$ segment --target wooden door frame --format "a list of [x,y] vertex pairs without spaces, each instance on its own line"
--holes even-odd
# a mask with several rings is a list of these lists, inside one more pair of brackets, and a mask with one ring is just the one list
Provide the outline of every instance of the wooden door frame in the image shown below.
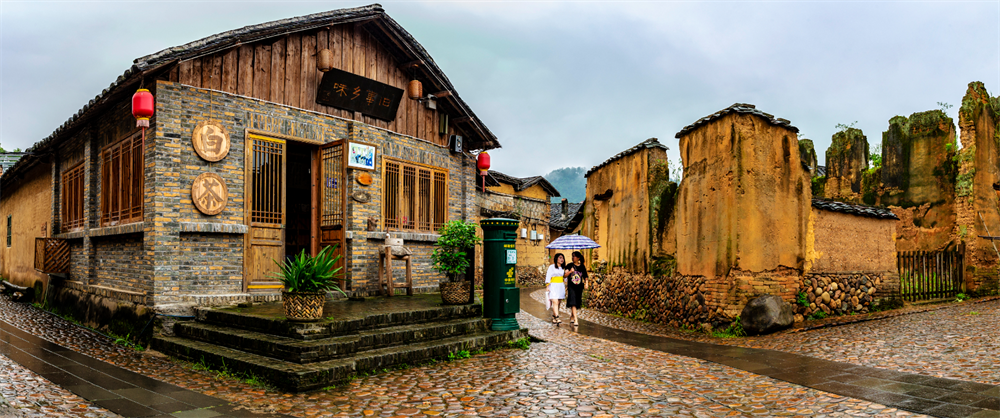
[[[311,202],[313,218],[310,228],[311,237],[310,250],[314,256],[318,250],[318,237],[317,200],[316,168],[318,164],[317,151],[324,142],[304,138],[253,129],[244,129],[244,222],[248,229],[244,239],[243,265],[244,267],[242,284],[243,292],[248,293],[250,284],[249,277],[251,244],[253,228],[252,216],[252,207],[253,195],[252,190],[253,144],[252,135],[284,141],[281,175],[282,189],[281,197],[282,215],[282,230],[286,225],[287,210],[286,206],[287,192],[287,143],[291,141],[317,146],[310,150],[311,166],[313,173],[312,195]],[[286,239],[283,231],[281,240],[283,244]]]
[[313,255],[319,252],[322,241],[321,219],[322,215],[322,188],[325,181],[322,177],[322,157],[324,149],[338,145],[342,147],[341,154],[341,176],[343,190],[340,201],[341,211],[343,215],[342,224],[343,237],[340,251],[342,255],[343,276],[338,285],[342,290],[346,290],[348,268],[347,240],[346,233],[348,226],[347,206],[348,198],[348,150],[346,145],[350,142],[345,139],[336,139],[336,140],[321,144],[314,150],[313,165],[314,169],[313,182],[313,233]]

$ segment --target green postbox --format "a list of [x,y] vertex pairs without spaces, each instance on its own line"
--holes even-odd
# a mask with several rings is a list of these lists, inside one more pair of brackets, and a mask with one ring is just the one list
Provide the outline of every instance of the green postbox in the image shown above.
[[492,330],[515,330],[520,328],[515,316],[520,310],[519,298],[520,294],[516,284],[516,275],[517,253],[515,246],[519,221],[511,219],[497,218],[491,218],[479,222],[484,234],[483,265],[483,309],[484,317],[492,319]]

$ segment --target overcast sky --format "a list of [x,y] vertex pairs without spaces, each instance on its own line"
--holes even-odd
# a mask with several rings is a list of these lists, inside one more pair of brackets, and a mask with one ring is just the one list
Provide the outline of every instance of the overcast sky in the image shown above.
[[[382,2],[383,8],[428,50],[464,99],[498,138],[504,148],[492,153],[493,168],[517,176],[541,175],[559,167],[592,166],[652,136],[669,146],[672,161],[678,160],[676,133],[686,125],[737,102],[754,104],[761,110],[791,121],[808,138],[815,140],[821,161],[837,124],[857,122],[873,146],[879,143],[891,117],[939,108],[938,101],[955,105],[948,112],[957,121],[957,111],[969,81],[982,81],[994,96],[1000,88],[1000,4],[996,1],[956,2],[798,2],[778,1],[756,2],[453,2]],[[0,1],[0,145],[8,149],[25,148],[46,137],[132,65],[133,59],[230,29],[299,15],[368,4],[335,2],[256,2]]]

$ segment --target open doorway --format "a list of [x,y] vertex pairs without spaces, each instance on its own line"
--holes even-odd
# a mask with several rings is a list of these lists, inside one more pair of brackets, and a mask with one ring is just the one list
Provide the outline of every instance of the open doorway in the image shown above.
[[307,254],[311,253],[311,246],[312,234],[311,230],[312,220],[312,156],[317,146],[293,141],[287,141],[286,188],[286,199],[285,257],[294,256],[305,250]]

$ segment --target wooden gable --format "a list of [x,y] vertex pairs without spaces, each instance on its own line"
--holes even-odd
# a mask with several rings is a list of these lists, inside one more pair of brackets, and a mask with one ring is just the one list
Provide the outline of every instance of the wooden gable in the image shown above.
[[[414,69],[407,71],[402,64],[362,25],[355,23],[343,23],[320,29],[294,33],[249,44],[240,45],[209,55],[181,61],[167,74],[169,80],[192,86],[223,91],[362,122],[402,134],[413,136],[443,146],[448,146],[449,135],[465,133],[452,122],[456,115],[449,112],[445,97],[438,98],[438,110],[428,109],[423,102],[404,97],[393,121],[385,121],[355,112],[322,105],[316,102],[317,89],[323,74],[316,67],[316,56],[321,49],[332,50],[334,67],[364,77],[405,90]],[[444,114],[449,116],[448,130],[442,134],[439,127]],[[425,88],[434,84],[423,80]]]

